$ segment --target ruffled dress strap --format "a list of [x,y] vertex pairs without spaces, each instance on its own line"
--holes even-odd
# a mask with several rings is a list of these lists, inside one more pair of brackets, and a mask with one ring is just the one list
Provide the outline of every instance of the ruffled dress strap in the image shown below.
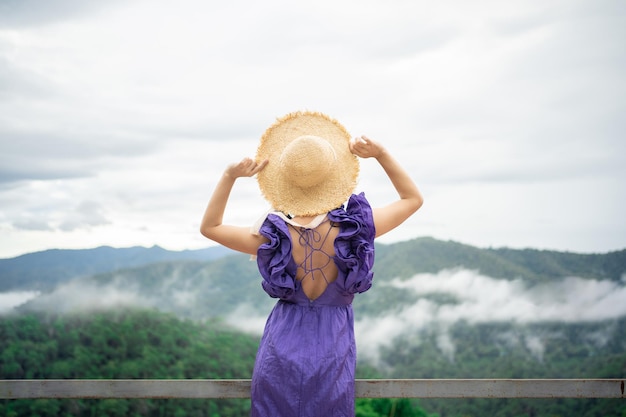
[[[374,261],[374,243],[375,231],[371,207],[363,194],[351,196],[345,208],[341,207],[333,210],[327,214],[328,219],[338,225],[340,229],[334,243],[335,254],[334,259],[338,269],[338,276],[336,283],[345,294],[352,294],[365,291],[371,287],[373,276],[372,268]],[[268,239],[267,243],[261,245],[257,252],[257,263],[263,279],[262,285],[265,291],[272,297],[286,299],[293,297],[296,290],[295,278],[297,270],[297,266],[292,256],[292,244],[287,224],[280,215],[269,213],[260,227],[259,233]]]
[[345,209],[334,209],[327,215],[330,220],[340,225],[340,231],[335,240],[335,262],[339,270],[339,274],[344,276],[343,280],[337,282],[349,294],[361,293],[368,290],[372,284],[375,252],[374,248],[375,230],[372,209],[364,194],[360,194],[351,196]]
[[287,299],[294,295],[296,289],[294,280],[297,270],[297,266],[292,258],[292,250],[290,234],[287,225],[280,216],[270,213],[260,228],[259,233],[270,240],[266,243],[261,245],[257,252],[257,262],[258,268],[263,278],[262,285],[263,289],[272,297],[276,298]]

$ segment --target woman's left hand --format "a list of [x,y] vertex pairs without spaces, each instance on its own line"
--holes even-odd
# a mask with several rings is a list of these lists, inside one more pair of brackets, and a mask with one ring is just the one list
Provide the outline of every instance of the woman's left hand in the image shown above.
[[351,152],[359,157],[364,158],[372,158],[370,157],[378,158],[385,153],[385,148],[379,143],[363,135],[355,138],[350,141],[349,146]]

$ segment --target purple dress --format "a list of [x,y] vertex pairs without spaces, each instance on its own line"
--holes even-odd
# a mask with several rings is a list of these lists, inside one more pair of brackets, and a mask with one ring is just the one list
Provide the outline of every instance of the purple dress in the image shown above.
[[269,295],[279,299],[268,318],[257,355],[252,378],[252,417],[321,417],[354,417],[354,385],[356,362],[356,348],[354,336],[352,302],[355,293],[364,292],[372,286],[375,232],[371,207],[363,194],[351,196],[346,206],[329,212],[327,217],[340,228],[334,243],[335,254],[333,258],[338,270],[337,279],[329,283],[322,295],[311,301],[302,290],[301,284],[295,277],[297,266],[292,257],[292,243],[287,223],[274,213],[267,216],[259,232],[270,241],[259,248],[257,258],[259,270],[263,278],[262,286]]

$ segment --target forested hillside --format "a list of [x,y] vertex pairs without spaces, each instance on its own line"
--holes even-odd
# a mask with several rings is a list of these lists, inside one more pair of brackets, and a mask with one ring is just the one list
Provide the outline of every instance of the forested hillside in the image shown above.
[[[259,337],[238,332],[218,320],[201,323],[154,311],[136,310],[110,312],[87,315],[12,315],[0,319],[0,337],[3,347],[0,357],[0,379],[124,378],[167,379],[172,378],[250,378]],[[541,357],[534,357],[514,341],[514,334],[507,340],[500,339],[496,348],[492,343],[505,328],[501,325],[472,326],[460,324],[451,329],[450,336],[457,345],[454,360],[441,354],[437,339],[440,335],[435,331],[399,338],[394,345],[382,349],[379,367],[360,361],[356,378],[619,378],[626,374],[626,319],[602,325],[613,330],[615,336],[606,347],[582,337],[591,325],[553,326],[554,341],[546,346]],[[625,415],[626,403],[622,400],[564,399],[546,400],[482,399],[411,400],[359,399],[357,403],[357,417],[379,417],[393,415],[397,417],[458,416],[579,416],[592,417]],[[3,400],[0,404],[0,415],[5,416],[133,416],[248,416],[250,400],[128,400],[120,399],[98,400],[69,400]],[[410,341],[415,337],[421,338],[419,345]],[[528,329],[518,329],[518,337]]]
[[[489,323],[474,325],[457,323],[443,333],[441,328],[434,328],[396,338],[391,346],[382,348],[379,369],[387,369],[386,376],[394,378],[501,378],[510,379],[615,378],[620,379],[626,377],[626,317],[620,319],[597,323],[545,323],[529,325],[512,325],[508,323]],[[419,402],[427,411],[442,416],[582,416],[586,417],[615,416],[626,416],[626,401],[622,399],[557,399],[553,400],[535,399],[467,399],[424,399]]]
[[[85,316],[52,316],[28,315],[8,316],[0,319],[0,338],[3,348],[0,357],[0,379],[139,379],[215,379],[250,378],[259,338],[234,331],[218,321],[201,323],[178,319],[174,316],[154,311],[118,311]],[[0,405],[0,416],[12,417],[105,416],[111,417],[168,416],[198,416],[243,417],[249,415],[249,399],[206,399],[178,399],[160,400],[148,399],[64,400],[39,399],[35,400],[1,400]],[[358,400],[357,415],[363,417],[380,417],[388,415],[391,407],[398,410],[398,417],[428,417],[423,411],[408,400],[377,400]]]
[[[3,346],[0,362],[1,377],[5,379],[125,378],[244,378],[250,375],[257,344],[256,338],[231,331],[218,322],[200,323],[179,320],[173,316],[153,311],[111,312],[86,316],[74,315],[61,317],[26,315],[5,317],[0,322],[0,336]],[[156,416],[201,415],[244,416],[248,406],[243,402],[229,401],[167,400],[111,400],[4,400],[0,406],[0,415],[22,417],[37,416]]]
[[[359,356],[358,378],[624,378],[626,374],[626,250],[600,254],[582,254],[534,250],[482,249],[458,243],[422,238],[390,245],[377,245],[374,286],[354,299],[355,327]],[[98,273],[81,275],[77,272],[104,266],[100,260],[89,266],[96,252],[47,253],[18,260],[0,260],[0,281],[17,290],[30,292],[26,303],[5,311],[0,336],[0,378],[248,378],[265,319],[275,301],[262,292],[256,263],[245,255],[218,253],[210,259],[201,258],[207,254],[169,254],[148,258],[164,251],[150,249],[137,259],[128,250],[106,249],[109,266]],[[507,416],[626,416],[624,400],[509,400],[505,399],[393,401],[363,399],[358,401],[360,417],[397,416]],[[246,415],[246,401],[37,401],[5,401],[0,414],[19,416],[44,415],[200,415],[208,409],[215,415]],[[47,259],[43,264],[27,264],[41,256]]]

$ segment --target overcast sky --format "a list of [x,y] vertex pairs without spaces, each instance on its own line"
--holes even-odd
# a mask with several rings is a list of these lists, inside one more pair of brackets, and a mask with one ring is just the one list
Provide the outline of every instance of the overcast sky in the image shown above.
[[[338,119],[354,135],[366,134],[384,143],[408,169],[426,197],[425,206],[403,226],[380,240],[390,242],[428,236],[484,247],[529,247],[581,252],[602,252],[626,248],[626,224],[623,213],[626,200],[626,41],[626,2],[620,0],[444,1],[276,1],[130,0],[126,1],[42,0],[0,0],[0,258],[51,248],[88,248],[103,245],[119,247],[158,245],[175,250],[212,245],[198,233],[200,219],[213,186],[227,163],[254,155],[259,137],[276,118],[295,110],[320,110]],[[254,179],[237,182],[225,221],[245,225],[253,223],[267,208]],[[377,163],[364,160],[358,192],[364,190],[374,206],[388,203],[395,195]]]

